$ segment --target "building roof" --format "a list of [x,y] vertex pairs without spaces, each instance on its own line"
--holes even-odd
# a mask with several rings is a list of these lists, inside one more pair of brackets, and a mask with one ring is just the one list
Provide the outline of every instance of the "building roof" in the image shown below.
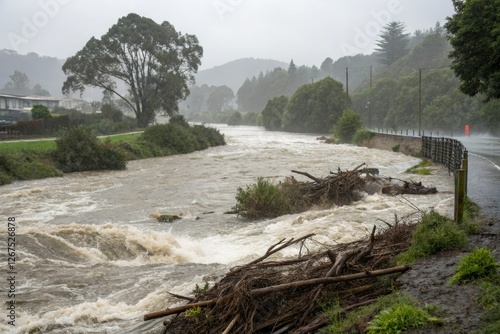
[[61,101],[61,99],[59,98],[54,97],[50,96],[27,96],[10,94],[6,94],[0,93],[0,97],[9,98],[13,98],[21,100],[36,101]]

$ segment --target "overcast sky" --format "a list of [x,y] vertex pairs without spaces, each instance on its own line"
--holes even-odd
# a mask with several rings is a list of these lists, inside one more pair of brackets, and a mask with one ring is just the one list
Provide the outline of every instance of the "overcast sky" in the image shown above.
[[35,52],[41,55],[63,58],[71,56],[81,49],[92,36],[99,38],[121,17],[133,12],[159,22],[168,21],[179,31],[196,35],[204,49],[201,69],[207,69],[236,59],[249,57],[278,60],[288,62],[293,59],[296,65],[320,66],[326,56],[335,60],[343,56],[361,53],[370,54],[383,26],[390,21],[400,21],[405,23],[407,32],[412,33],[418,29],[432,28],[438,20],[442,25],[454,11],[450,0],[212,0],[0,0],[0,49],[11,49],[23,54]]

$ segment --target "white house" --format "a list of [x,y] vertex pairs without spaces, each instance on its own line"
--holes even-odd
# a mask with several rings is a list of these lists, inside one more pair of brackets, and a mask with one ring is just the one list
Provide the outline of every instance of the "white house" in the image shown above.
[[53,97],[29,96],[23,96],[7,94],[0,94],[0,118],[12,120],[17,120],[22,117],[22,112],[27,113],[31,112],[33,105],[38,104],[44,105],[50,109],[59,106],[61,99]]

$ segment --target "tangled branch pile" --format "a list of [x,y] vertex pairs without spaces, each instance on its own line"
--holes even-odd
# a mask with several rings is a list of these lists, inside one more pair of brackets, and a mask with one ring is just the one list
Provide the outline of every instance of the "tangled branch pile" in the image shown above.
[[[393,279],[400,273],[409,270],[408,266],[391,267],[391,258],[407,249],[414,225],[406,222],[397,223],[381,233],[376,234],[375,225],[368,240],[363,240],[347,244],[341,244],[328,247],[323,245],[321,250],[309,253],[307,245],[313,240],[313,234],[305,236],[299,239],[283,240],[271,246],[263,256],[243,266],[234,268],[214,286],[186,305],[144,315],[145,320],[171,315],[175,315],[164,322],[165,328],[164,333],[295,333],[309,333],[328,324],[328,320],[322,313],[321,304],[332,300],[338,300],[344,312],[373,302],[380,296],[390,293]],[[298,247],[299,256],[284,260],[272,260],[272,255],[288,247]],[[391,279],[381,280],[377,278],[384,275]]]
[[292,172],[306,176],[313,180],[315,182],[304,182],[301,187],[302,194],[310,204],[323,206],[332,204],[341,205],[345,205],[360,199],[359,191],[364,186],[365,182],[361,175],[365,174],[369,175],[366,168],[360,168],[366,165],[362,164],[351,171],[341,171],[339,167],[338,173],[330,172],[330,175],[324,178],[318,178],[313,176],[308,173],[292,170]]
[[[305,182],[297,181],[293,176],[285,178],[285,181],[275,185],[261,178],[258,179],[257,183],[249,186],[245,189],[239,188],[238,193],[236,197],[237,203],[232,212],[248,218],[273,218],[281,215],[300,212],[308,210],[314,207],[324,208],[333,205],[345,205],[360,199],[360,190],[362,190],[369,175],[369,169],[362,167],[366,164],[362,164],[351,171],[342,171],[339,169],[337,173],[330,172],[330,175],[324,178],[319,178],[305,172],[292,170],[293,173],[303,175],[314,181],[312,182]],[[367,177],[361,177],[365,173]]]

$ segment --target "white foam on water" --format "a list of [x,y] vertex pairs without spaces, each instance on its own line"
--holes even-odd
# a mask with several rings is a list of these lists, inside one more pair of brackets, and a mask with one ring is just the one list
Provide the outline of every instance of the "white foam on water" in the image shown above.
[[124,302],[114,302],[104,299],[99,299],[93,302],[85,302],[67,307],[62,308],[52,311],[47,312],[42,315],[31,315],[20,313],[18,317],[19,325],[19,333],[28,333],[32,330],[38,328],[42,333],[46,332],[51,328],[57,328],[72,327],[77,325],[91,328],[97,325],[120,320],[139,320],[143,314],[140,308],[135,305],[129,305]]

